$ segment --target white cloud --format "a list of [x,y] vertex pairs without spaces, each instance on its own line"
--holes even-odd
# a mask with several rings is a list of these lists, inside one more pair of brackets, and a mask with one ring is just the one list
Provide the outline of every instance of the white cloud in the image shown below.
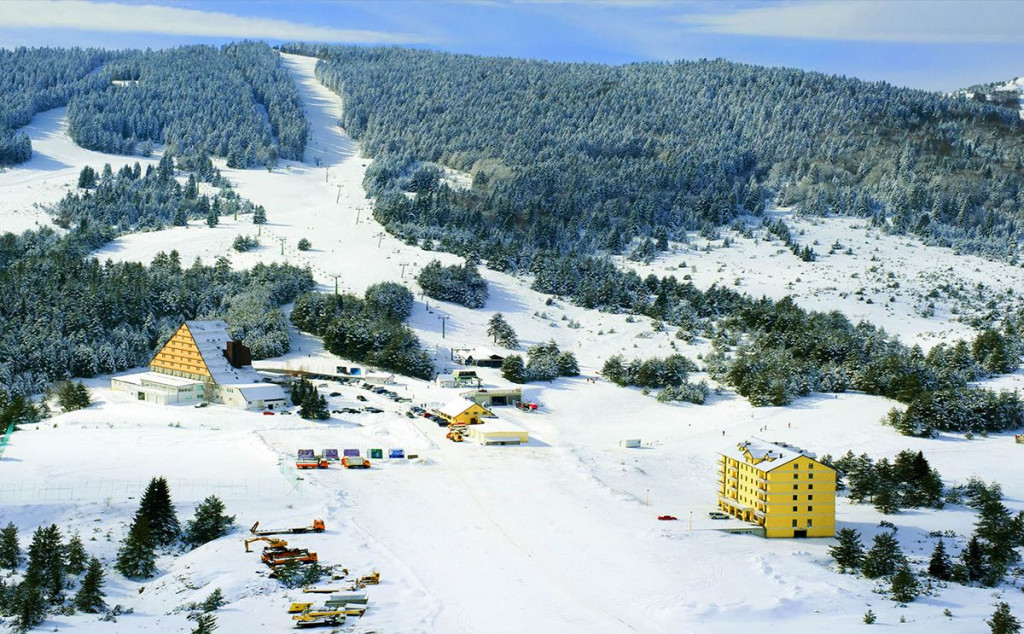
[[857,0],[819,1],[810,2],[790,2],[724,12],[693,13],[670,18],[702,32],[723,34],[808,39],[945,44],[1024,44],[1024,3],[1014,1],[982,0],[949,0],[942,2],[915,0]]
[[242,38],[314,41],[337,43],[372,44],[417,44],[430,43],[431,38],[413,34],[316,26],[283,20],[241,16],[227,13],[197,10],[166,6],[73,0],[6,0],[0,2],[0,24],[5,29],[31,28],[36,29],[69,29],[87,31]]

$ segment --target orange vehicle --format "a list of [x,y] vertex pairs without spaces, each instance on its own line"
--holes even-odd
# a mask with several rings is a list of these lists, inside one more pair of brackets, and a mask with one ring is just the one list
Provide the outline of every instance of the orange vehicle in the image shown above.
[[365,469],[370,468],[371,464],[368,459],[358,456],[344,456],[342,459],[342,466],[348,469],[358,468],[361,469]]
[[321,519],[314,519],[312,525],[313,526],[278,529],[259,529],[259,521],[255,522],[249,530],[253,535],[262,536],[285,534],[299,534],[311,532],[321,533],[325,531],[325,522]]
[[289,549],[291,550],[264,552],[261,556],[261,561],[271,567],[283,565],[293,561],[300,563],[314,563],[318,561],[318,555],[314,552],[309,552],[308,549]]

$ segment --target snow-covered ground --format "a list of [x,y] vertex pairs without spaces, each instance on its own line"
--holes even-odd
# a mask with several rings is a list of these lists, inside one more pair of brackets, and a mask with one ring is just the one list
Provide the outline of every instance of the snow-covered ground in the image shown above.
[[[524,447],[489,447],[446,441],[443,430],[424,418],[405,418],[403,406],[351,386],[328,383],[332,410],[355,405],[362,394],[384,414],[336,414],[320,423],[225,409],[148,406],[109,391],[107,378],[90,379],[95,406],[55,417],[14,435],[0,466],[0,526],[13,520],[25,539],[39,524],[56,522],[64,532],[81,531],[88,550],[110,562],[149,477],[167,476],[183,521],[209,493],[220,494],[239,525],[304,525],[317,516],[327,521],[326,534],[289,537],[291,543],[317,551],[323,564],[342,564],[358,575],[380,569],[383,584],[370,587],[371,608],[354,626],[358,632],[746,632],[753,626],[843,632],[859,630],[870,607],[884,623],[919,632],[981,632],[997,595],[1024,614],[1024,596],[1015,589],[944,588],[903,608],[874,592],[874,583],[830,569],[829,540],[772,540],[725,534],[706,514],[715,507],[716,452],[749,436],[792,442],[821,454],[862,453],[890,457],[902,449],[921,449],[949,484],[976,475],[1002,483],[1010,508],[1024,507],[1016,458],[1023,449],[1008,434],[973,440],[904,438],[877,422],[895,403],[859,394],[813,395],[789,407],[755,409],[727,390],[703,406],[663,405],[635,390],[579,378],[527,386],[527,397],[543,405],[535,414],[499,407],[497,414],[530,430],[531,442]],[[424,252],[381,232],[360,183],[368,160],[337,126],[341,101],[313,80],[313,59],[284,56],[305,101],[313,135],[304,163],[284,163],[273,171],[222,169],[241,195],[267,208],[262,248],[242,255],[229,250],[235,235],[256,232],[255,225],[226,218],[216,229],[198,225],[119,238],[98,256],[148,262],[156,251],[178,249],[184,262],[229,253],[235,267],[280,260],[309,265],[322,288],[359,292],[376,281],[408,282],[432,257],[453,263],[455,256]],[[731,235],[733,246],[681,245],[638,272],[689,276],[701,287],[721,282],[753,295],[792,296],[804,307],[842,311],[926,346],[971,334],[951,317],[970,308],[940,293],[929,318],[919,297],[946,283],[993,297],[1024,282],[1021,270],[879,234],[853,219],[787,219],[799,244],[813,244],[820,261],[804,264],[778,243]],[[44,628],[88,632],[188,632],[192,625],[175,608],[222,588],[229,603],[218,615],[222,632],[272,632],[290,628],[287,602],[305,596],[268,580],[256,554],[244,552],[240,531],[180,557],[162,556],[159,577],[140,584],[110,575],[107,601],[135,609],[114,626],[83,615],[51,618]],[[533,292],[526,281],[484,269],[492,294],[485,309],[475,311],[418,297],[411,323],[444,369],[452,347],[486,345],[486,320],[501,310],[526,344],[552,339],[578,355],[584,375],[592,376],[609,355],[666,355],[672,343],[694,358],[706,345],[686,346],[669,332],[654,332],[649,319],[589,312]],[[136,160],[98,154],[75,147],[62,132],[63,113],[37,115],[30,132],[38,154],[30,165],[0,174],[0,228],[26,228],[46,218],[26,201],[59,199],[84,164]],[[868,543],[883,518],[896,524],[906,552],[919,561],[932,551],[931,530],[972,531],[974,514],[958,508],[881,516],[869,506],[842,501],[837,510],[839,525],[859,529]],[[376,463],[369,471],[296,471],[292,460],[298,448],[401,448],[417,458]],[[295,332],[292,352],[275,362],[316,369],[337,365],[316,339]],[[394,389],[419,404],[442,404],[460,391],[402,378]],[[1017,388],[1024,374],[1000,378],[1001,387]],[[504,384],[495,370],[482,370],[486,384]],[[626,438],[642,439],[641,449],[619,448]],[[311,252],[295,249],[302,236],[314,243]],[[675,523],[656,520],[662,513],[680,517]],[[47,171],[46,156],[64,166]],[[844,247],[827,255],[837,239]]]

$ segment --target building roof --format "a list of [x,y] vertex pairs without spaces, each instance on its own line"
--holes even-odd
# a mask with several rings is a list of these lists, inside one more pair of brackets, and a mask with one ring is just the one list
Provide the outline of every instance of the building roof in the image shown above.
[[741,442],[736,446],[720,453],[744,463],[755,465],[762,471],[770,471],[790,462],[801,456],[816,460],[815,454],[782,442],[771,442],[758,439],[752,439]]
[[227,385],[253,384],[261,382],[261,378],[251,366],[244,366],[240,368],[233,367],[224,354],[227,343],[231,338],[228,332],[228,324],[222,320],[193,320],[185,322],[214,382],[218,384]]
[[256,384],[234,384],[229,387],[237,389],[247,401],[254,401],[261,400],[265,401],[274,400],[285,400],[286,396],[283,390],[278,384],[258,383]]
[[477,347],[478,348],[466,349],[455,349],[453,352],[456,357],[464,359],[472,358],[475,359],[503,359],[503,356],[487,348]]
[[490,419],[479,426],[478,431],[482,433],[527,433],[524,428],[509,421],[498,419]]
[[198,385],[202,385],[203,381],[170,375],[158,372],[146,371],[117,375],[111,378],[116,380],[135,385],[143,386],[143,381],[165,386],[178,388]]
[[463,413],[468,409],[475,406],[487,410],[481,406],[467,399],[461,397],[448,403],[437,411],[446,416],[453,418]]

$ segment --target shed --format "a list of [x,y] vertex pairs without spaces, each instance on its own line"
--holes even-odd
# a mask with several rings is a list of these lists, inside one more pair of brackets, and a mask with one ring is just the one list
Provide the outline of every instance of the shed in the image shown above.
[[490,420],[483,424],[470,428],[470,436],[482,445],[503,444],[524,444],[529,441],[528,432],[515,424],[500,420]]
[[460,395],[467,399],[485,407],[511,405],[516,402],[522,400],[522,388],[517,387],[513,388],[483,388],[464,392]]

